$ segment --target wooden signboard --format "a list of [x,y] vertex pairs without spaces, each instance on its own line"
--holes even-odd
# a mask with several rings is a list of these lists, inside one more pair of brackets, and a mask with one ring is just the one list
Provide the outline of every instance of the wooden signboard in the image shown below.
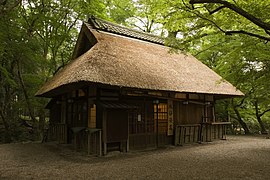
[[173,102],[172,100],[168,100],[168,124],[167,135],[170,136],[168,135],[173,135],[174,124],[173,117]]

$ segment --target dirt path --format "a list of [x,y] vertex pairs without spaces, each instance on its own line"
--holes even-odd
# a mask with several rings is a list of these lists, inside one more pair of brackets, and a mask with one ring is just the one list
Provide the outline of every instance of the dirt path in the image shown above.
[[229,136],[226,141],[216,141],[212,143],[205,143],[201,145],[189,145],[182,147],[171,147],[154,151],[138,152],[134,152],[123,154],[115,154],[100,158],[87,156],[55,144],[37,144],[33,143],[23,144],[8,144],[0,145],[0,179],[253,179],[270,179],[270,139],[266,139],[262,137]]

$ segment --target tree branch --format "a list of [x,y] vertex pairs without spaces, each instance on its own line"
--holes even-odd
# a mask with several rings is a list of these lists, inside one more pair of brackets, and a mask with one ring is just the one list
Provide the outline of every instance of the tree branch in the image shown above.
[[270,38],[268,37],[263,36],[256,34],[241,30],[237,30],[239,31],[224,31],[225,35],[241,34],[250,35],[248,36],[256,37],[263,40],[270,41]]
[[198,13],[193,13],[195,14],[202,19],[203,19],[210,22],[212,24],[218,29],[222,32],[225,33],[225,31],[218,26],[214,21],[207,18],[203,16],[197,12]]
[[266,37],[261,35],[252,33],[245,31],[241,30],[233,31],[226,31],[219,27],[214,21],[207,18],[203,16],[198,13],[195,13],[196,15],[202,19],[203,19],[210,22],[211,23],[218,29],[226,35],[241,34],[243,34],[258,38],[263,40],[270,41],[270,37]]
[[270,35],[270,31],[266,30],[264,31],[269,35]]
[[239,104],[235,104],[234,101],[234,99],[230,100],[232,101],[232,105],[237,108],[243,105],[244,102],[246,98],[245,96],[244,99],[243,97]]
[[212,11],[209,11],[210,16],[211,15],[223,9],[224,8],[226,8],[226,6],[221,6],[216,9]]
[[201,4],[208,3],[221,4],[226,7],[249,20],[258,26],[265,30],[270,30],[270,24],[262,21],[262,20],[256,17],[239,7],[224,0],[190,0],[189,2],[193,7],[195,3],[196,4]]
[[270,111],[270,109],[268,109],[259,114],[260,117],[264,115],[265,113]]

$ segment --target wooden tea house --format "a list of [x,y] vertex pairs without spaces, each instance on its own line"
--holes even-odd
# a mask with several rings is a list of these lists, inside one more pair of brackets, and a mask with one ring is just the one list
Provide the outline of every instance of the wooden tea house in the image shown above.
[[166,145],[181,145],[185,143],[211,141],[215,139],[225,138],[226,132],[226,125],[230,122],[216,122],[214,106],[216,100],[236,97],[244,94],[209,68],[191,55],[178,53],[171,53],[169,48],[165,46],[163,39],[149,34],[119,26],[97,18],[91,17],[88,21],[83,23],[73,55],[73,60],[42,86],[36,95],[51,98],[47,107],[50,111],[50,117],[49,138],[64,143],[72,143],[76,149],[85,149],[90,153],[105,154],[111,150],[127,151],[137,149],[154,148]]

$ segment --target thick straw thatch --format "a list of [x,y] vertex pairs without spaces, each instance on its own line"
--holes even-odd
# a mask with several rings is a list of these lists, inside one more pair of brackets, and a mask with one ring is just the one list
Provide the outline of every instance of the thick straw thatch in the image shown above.
[[38,96],[50,96],[49,94],[57,88],[65,87],[64,85],[80,82],[91,82],[122,87],[127,87],[143,89],[182,92],[213,94],[231,96],[238,96],[244,94],[239,91],[232,85],[226,81],[205,65],[190,55],[169,53],[169,48],[164,46],[132,38],[122,36],[102,31],[98,31],[87,26],[89,33],[93,34],[97,42],[91,49],[76,59],[72,61],[41,88],[37,93]]

